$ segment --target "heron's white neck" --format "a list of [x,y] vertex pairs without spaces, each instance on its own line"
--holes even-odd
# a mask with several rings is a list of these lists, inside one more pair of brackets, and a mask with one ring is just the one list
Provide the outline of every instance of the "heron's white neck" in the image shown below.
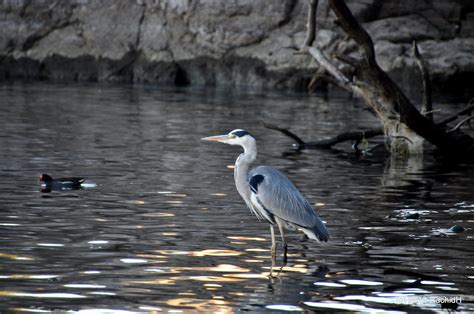
[[256,160],[257,153],[256,140],[252,139],[242,144],[244,151],[242,154],[240,154],[236,161],[234,171],[234,177],[237,189],[239,193],[249,206],[250,203],[250,190],[248,186],[248,173],[250,169],[251,164]]
[[242,167],[244,169],[246,168],[247,172],[251,164],[256,160],[257,153],[256,140],[252,139],[242,144],[244,151],[242,154],[240,154],[236,161],[236,169],[240,168],[238,166]]

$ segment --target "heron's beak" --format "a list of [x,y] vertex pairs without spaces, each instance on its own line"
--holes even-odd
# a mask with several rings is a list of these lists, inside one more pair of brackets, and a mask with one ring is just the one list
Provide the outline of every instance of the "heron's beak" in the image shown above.
[[207,141],[211,141],[224,142],[229,139],[229,136],[227,135],[219,135],[215,136],[211,136],[202,138],[201,140]]

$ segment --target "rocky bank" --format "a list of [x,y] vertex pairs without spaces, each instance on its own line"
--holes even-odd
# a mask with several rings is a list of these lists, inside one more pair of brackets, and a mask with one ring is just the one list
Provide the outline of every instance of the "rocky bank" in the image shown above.
[[[259,88],[304,89],[318,65],[308,55],[294,55],[294,48],[300,46],[304,39],[306,30],[306,0],[149,0],[2,0],[0,4],[0,80],[19,79],[149,82],[159,84],[229,86],[247,86]],[[375,40],[378,63],[410,93],[419,93],[422,87],[419,74],[411,54],[411,42],[417,40],[427,64],[437,93],[455,93],[468,96],[473,94],[472,87],[474,80],[474,0],[426,0],[422,1],[404,0],[353,0],[347,1],[356,17],[360,20]],[[356,54],[354,44],[347,40],[335,22],[325,0],[319,0],[317,44],[329,53],[336,47]]]

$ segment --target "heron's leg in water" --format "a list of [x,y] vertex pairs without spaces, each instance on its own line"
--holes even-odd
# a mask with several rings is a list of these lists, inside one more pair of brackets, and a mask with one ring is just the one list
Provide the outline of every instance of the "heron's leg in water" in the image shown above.
[[287,244],[285,239],[284,228],[282,223],[280,223],[277,219],[277,222],[279,229],[282,241],[283,253],[284,262],[286,265],[287,257]]
[[272,261],[274,261],[276,257],[276,247],[275,236],[274,227],[271,223],[270,225],[270,228],[271,232],[272,242],[271,251]]

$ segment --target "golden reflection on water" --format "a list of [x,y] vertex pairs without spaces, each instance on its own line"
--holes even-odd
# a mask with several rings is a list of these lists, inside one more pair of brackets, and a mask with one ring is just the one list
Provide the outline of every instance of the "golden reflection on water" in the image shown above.
[[220,264],[220,265],[209,267],[175,267],[171,268],[174,270],[181,271],[188,271],[197,270],[201,271],[222,272],[249,272],[250,270],[248,269],[233,265],[227,264]]
[[147,272],[153,272],[163,274],[175,274],[180,273],[180,272],[172,268],[168,267],[166,268],[149,268],[144,270]]
[[141,200],[125,200],[127,201],[123,201],[128,204],[141,205],[145,204],[145,201]]
[[264,238],[258,237],[254,237],[236,236],[228,236],[227,238],[232,240],[249,241],[268,241]]
[[247,248],[249,249],[245,249],[245,251],[250,252],[268,252],[269,250],[270,249],[254,248]]
[[164,236],[176,236],[179,234],[175,232],[162,232],[161,234]]
[[0,275],[0,279],[52,279],[60,277],[57,275],[40,275],[22,274],[13,274],[11,275]]
[[306,259],[296,259],[295,262],[305,263],[310,262]]
[[[151,259],[166,259],[170,257],[165,255],[160,255],[144,254],[137,254],[137,257],[141,257]],[[155,262],[160,262],[158,261],[152,261]]]
[[197,281],[210,282],[238,282],[245,281],[242,279],[233,278],[229,278],[225,277],[229,274],[225,274],[222,276],[194,276],[184,277],[181,279],[189,279]]
[[81,295],[77,294],[65,293],[28,293],[16,291],[10,291],[2,290],[4,291],[0,291],[0,297],[21,297],[42,298],[62,298],[60,299],[67,298],[71,299],[80,298],[86,298],[86,296]]
[[[165,279],[148,280],[142,281],[130,281],[130,283],[135,284],[155,285],[173,285],[177,282],[172,278],[169,278]],[[176,278],[175,276],[174,278]]]
[[183,201],[179,200],[169,200],[164,202],[168,204],[172,204],[176,205],[179,204],[183,204]]
[[169,194],[165,194],[166,197],[170,197],[183,198],[188,196],[185,194],[171,193]]
[[15,254],[5,253],[0,253],[0,258],[5,258],[13,260],[34,260],[34,259],[30,257],[20,256]]
[[176,215],[172,213],[156,212],[152,212],[154,213],[145,213],[141,215],[144,217],[173,217]]
[[[279,269],[280,271],[289,272],[296,272],[304,274],[307,273],[308,269],[306,265],[296,265],[292,266],[285,266]],[[264,267],[261,268],[267,269],[271,269],[271,266],[266,266]]]
[[266,261],[259,259],[245,259],[241,261],[243,261],[249,263],[261,263]]
[[169,250],[161,250],[157,252],[164,255],[182,255],[199,257],[212,256],[238,256],[243,254],[244,253],[232,250],[207,249],[206,250],[198,251],[191,251]]
[[[220,264],[209,266],[196,266],[162,267],[162,273],[181,274],[178,276],[173,276],[162,279],[162,278],[151,280],[138,280],[130,282],[130,284],[147,285],[180,285],[180,282],[187,281],[193,281],[202,283],[202,288],[212,293],[216,293],[222,289],[225,284],[232,284],[245,281],[259,279],[267,279],[272,272],[252,273],[250,269],[235,265],[229,264]],[[165,301],[167,306],[181,308],[191,308],[194,310],[208,312],[232,312],[232,309],[228,305],[223,296],[215,295],[211,296],[211,300],[188,298],[197,295],[189,290],[176,294],[184,298],[175,298]],[[161,254],[173,254],[197,256],[206,256],[209,254],[236,254],[233,251],[209,250],[195,252],[183,251],[160,251]],[[302,265],[296,265],[296,267],[288,267],[284,270],[291,270],[294,268],[300,270],[304,269]],[[205,273],[222,273],[222,275],[214,275]],[[264,260],[258,260],[260,263]],[[242,293],[237,295],[246,295]]]
[[166,301],[166,305],[173,307],[184,308],[191,308],[196,311],[209,313],[213,312],[214,313],[232,313],[234,312],[232,308],[230,303],[224,300],[218,299],[212,299],[208,300],[188,298],[177,298],[171,299]]
[[172,277],[165,279],[149,280],[145,280],[131,281],[130,283],[134,284],[155,285],[174,285],[178,281],[182,281],[189,280],[205,282],[240,282],[245,279],[231,278],[227,278],[223,276],[206,276],[188,276]]
[[177,295],[190,296],[195,296],[196,294],[196,293],[188,291],[186,292],[181,292],[177,293]]
[[266,279],[269,277],[270,273],[271,272],[264,272],[259,274],[255,273],[245,273],[229,274],[225,274],[222,276],[229,278],[227,279],[233,278],[231,279],[236,279],[238,278],[243,280],[248,279]]

